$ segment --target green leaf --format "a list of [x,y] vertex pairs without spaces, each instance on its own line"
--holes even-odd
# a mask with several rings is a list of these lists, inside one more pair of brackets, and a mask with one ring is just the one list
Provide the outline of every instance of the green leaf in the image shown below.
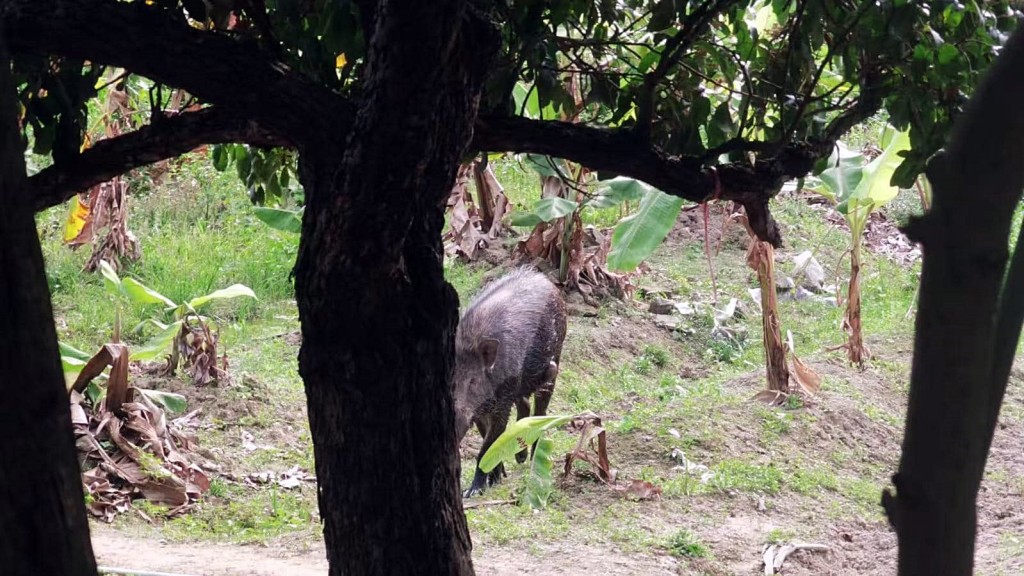
[[144,344],[139,348],[131,352],[129,358],[130,361],[152,361],[160,358],[169,353],[176,336],[180,333],[183,321],[179,320],[170,324],[163,330]]
[[59,349],[61,357],[67,357],[79,360],[86,361],[92,357],[85,352],[71,346],[63,342],[58,342]]
[[129,277],[122,280],[122,286],[123,290],[131,300],[139,304],[162,304],[169,308],[173,308],[178,305],[158,292]]
[[955,45],[948,43],[941,45],[938,51],[937,60],[940,65],[945,65],[951,63],[958,57],[959,53]]
[[533,227],[542,222],[541,218],[536,213],[525,211],[519,211],[510,216],[510,225],[518,227]]
[[500,462],[511,459],[522,447],[531,445],[534,441],[541,437],[546,430],[559,426],[571,420],[573,416],[538,416],[523,418],[510,425],[495,441],[481,459],[479,463],[480,469],[485,472],[491,472]]
[[235,284],[226,288],[218,290],[207,295],[198,297],[193,299],[188,302],[188,306],[195,310],[214,300],[227,299],[245,296],[256,299],[255,293],[249,288],[241,284]]
[[242,146],[235,147],[236,169],[239,179],[245,182],[247,182],[252,171],[252,165],[253,157],[246,148]]
[[708,147],[714,147],[727,141],[735,135],[736,127],[731,115],[731,112],[728,100],[719,105],[712,116],[711,121],[707,126],[708,142]]
[[851,150],[842,142],[837,142],[832,154],[828,160],[828,168],[822,171],[818,177],[825,187],[810,188],[838,203],[843,203],[848,199],[862,179],[864,170],[864,157],[860,152]]
[[667,235],[674,224],[683,204],[682,199],[651,188],[642,199],[637,212],[621,220],[616,226],[611,243],[611,248],[608,258],[608,267],[614,271],[631,271],[653,252]]
[[255,216],[272,228],[282,231],[294,233],[300,233],[302,225],[301,212],[281,209],[257,206],[253,208]]
[[151,400],[163,406],[169,412],[173,414],[179,414],[184,412],[187,407],[187,401],[185,397],[179,394],[149,389],[136,389]]
[[100,260],[100,269],[101,273],[104,278],[106,287],[108,292],[116,296],[122,292],[122,283],[116,272],[110,264],[104,260]]
[[214,167],[218,172],[222,172],[226,170],[228,161],[228,154],[223,145],[217,145],[212,147],[211,152],[212,162]]
[[888,203],[898,194],[899,188],[891,183],[893,177],[902,160],[900,153],[910,149],[909,133],[905,131],[897,133],[891,126],[886,126],[882,141],[889,143],[880,155],[865,166],[863,176],[848,200],[845,214],[853,229],[863,228],[863,221],[871,211]]
[[571,214],[578,206],[576,202],[560,197],[552,197],[539,200],[535,205],[534,212],[543,222],[550,222],[554,220]]
[[107,390],[97,382],[98,379],[106,376],[100,376],[95,380],[93,380],[88,383],[85,389],[84,396],[91,402],[93,406],[98,406],[105,396]]
[[569,174],[569,170],[565,160],[554,158],[548,156],[531,154],[526,154],[524,160],[536,172],[542,176],[554,177],[561,178]]
[[[87,361],[72,357],[62,355],[61,358],[62,366],[62,370],[65,375],[65,380],[68,381],[68,375],[72,375],[76,376],[83,369],[87,362]],[[71,382],[75,381],[72,377]]]
[[555,442],[548,438],[540,438],[537,442],[533,457],[531,461],[521,502],[536,510],[545,509],[555,486],[552,477],[552,460],[551,453]]
[[149,318],[142,321],[137,325],[136,325],[132,331],[134,333],[139,333],[146,326],[150,324],[154,326],[159,330],[167,330],[168,325],[153,318]]
[[648,184],[635,179],[622,176],[599,182],[599,186],[593,198],[587,201],[587,205],[596,208],[608,208],[616,206],[625,202],[634,201],[641,198],[652,189]]

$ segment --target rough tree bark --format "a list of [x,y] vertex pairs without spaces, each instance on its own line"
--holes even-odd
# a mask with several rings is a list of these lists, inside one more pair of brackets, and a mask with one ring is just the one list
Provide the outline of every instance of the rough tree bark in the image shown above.
[[[27,188],[22,142],[17,125],[17,105],[9,67],[0,68],[0,207],[0,309],[0,393],[4,398],[0,406],[0,573],[13,576],[51,574],[74,576],[96,574],[74,441],[43,259]],[[6,51],[0,47],[0,61],[8,62]]]
[[367,28],[370,39],[364,101],[345,150],[303,150],[301,174],[308,201],[296,271],[296,292],[304,338],[298,361],[306,389],[319,485],[319,500],[331,574],[472,574],[471,543],[461,504],[459,473],[450,382],[458,304],[457,294],[443,278],[441,237],[444,204],[470,137],[483,78],[497,47],[496,29],[463,0],[382,3]]
[[[882,502],[899,540],[899,574],[967,575],[972,573],[976,527],[976,498],[1020,329],[1020,302],[1023,296],[1015,283],[1009,284],[999,299],[1007,260],[1010,223],[1024,184],[1024,116],[1016,112],[1024,96],[1024,29],[1017,29],[974,96],[954,132],[948,150],[929,164],[928,175],[934,187],[931,211],[908,226],[907,233],[923,244],[923,262],[907,423],[899,472],[892,478],[897,493],[885,492]],[[1013,266],[1017,270],[1022,247],[1019,243]]]

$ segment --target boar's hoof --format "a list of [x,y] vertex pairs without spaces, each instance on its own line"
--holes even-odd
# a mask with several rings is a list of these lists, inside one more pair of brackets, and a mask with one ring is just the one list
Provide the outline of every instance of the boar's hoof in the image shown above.
[[463,498],[470,498],[482,494],[484,490],[482,487],[478,487],[473,484],[471,487],[463,492]]
[[478,468],[477,468],[473,481],[468,489],[463,493],[463,497],[467,498],[482,494],[486,488],[500,483],[501,479],[505,475],[504,466],[500,462],[490,473],[484,473]]

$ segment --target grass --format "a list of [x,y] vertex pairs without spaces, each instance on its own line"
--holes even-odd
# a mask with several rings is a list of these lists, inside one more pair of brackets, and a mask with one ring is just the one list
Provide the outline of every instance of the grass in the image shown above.
[[279,535],[300,530],[317,530],[318,524],[314,511],[316,507],[310,505],[309,495],[269,488],[256,491],[229,490],[227,499],[213,499],[208,503],[201,505],[198,510],[169,521],[164,525],[164,532],[169,538],[177,540],[189,540],[201,534],[205,539],[226,540],[242,543],[262,542]]
[[[817,437],[820,424],[810,412],[841,398],[855,403],[868,424],[897,427],[902,418],[846,377],[825,375],[822,398],[771,409],[748,401],[762,385],[757,372],[765,362],[760,342],[761,319],[746,290],[756,286],[741,249],[722,250],[715,263],[720,304],[736,297],[744,314],[729,322],[747,336],[728,340],[712,336],[713,312],[709,305],[685,319],[676,333],[651,326],[644,312],[627,305],[606,306],[596,318],[572,318],[550,414],[597,413],[607,431],[611,461],[622,480],[641,478],[662,487],[664,504],[620,500],[599,482],[571,477],[542,512],[499,504],[466,511],[474,541],[486,545],[567,541],[605,544],[629,552],[665,551],[679,557],[712,559],[718,556],[702,524],[679,530],[678,511],[717,518],[721,508],[739,497],[762,498],[768,507],[785,498],[793,514],[814,514],[823,509],[836,519],[879,520],[879,495],[890,470],[875,457],[840,443],[827,445],[811,458],[801,444]],[[298,236],[272,230],[254,218],[246,194],[232,174],[217,174],[199,160],[175,167],[168,182],[130,200],[130,227],[141,240],[144,256],[123,271],[178,302],[236,282],[251,286],[259,300],[222,302],[209,311],[218,323],[234,380],[231,386],[205,391],[200,399],[183,383],[191,408],[205,408],[200,444],[231,470],[232,478],[298,466],[313,473],[313,457],[294,342],[286,336],[299,329],[290,274],[298,246]],[[143,510],[158,520],[164,537],[186,540],[211,539],[261,543],[291,531],[317,538],[316,494],[310,485],[294,491],[246,484],[216,476],[204,501],[191,514],[166,520],[157,507]],[[113,323],[113,305],[97,275],[81,273],[89,248],[70,252],[60,239],[65,208],[43,212],[38,219],[61,340],[90,351],[108,340]],[[904,317],[914,298],[917,266],[905,268],[868,252],[865,259],[863,317],[869,344],[880,356],[867,370],[890,383],[897,397],[905,392],[910,324]],[[847,237],[801,201],[782,197],[772,205],[788,244],[778,255],[778,271],[789,271],[791,256],[810,248],[833,282],[845,273]],[[806,360],[841,362],[841,353],[822,350],[842,343],[842,309],[826,303],[784,301],[779,303],[783,332],[791,331],[797,355]],[[650,260],[652,273],[635,278],[640,288],[671,288],[676,298],[710,304],[712,291],[700,241],[661,247]],[[525,209],[539,194],[536,176],[510,162],[495,162],[496,173],[514,206]],[[464,303],[479,287],[489,267],[445,260],[445,273]],[[488,501],[514,498],[527,467],[507,461],[508,479],[485,494]],[[550,433],[556,458],[572,450],[578,436],[558,429]],[[129,329],[156,310],[128,305],[122,323]],[[674,448],[707,471],[681,472]],[[238,441],[243,432],[272,449],[241,450]],[[779,529],[764,534],[767,542],[789,541],[793,533]],[[594,211],[583,220],[608,225],[611,215]],[[463,486],[473,477],[473,459],[462,461]],[[815,537],[814,525],[799,532],[800,536]],[[126,333],[130,344],[143,336]]]

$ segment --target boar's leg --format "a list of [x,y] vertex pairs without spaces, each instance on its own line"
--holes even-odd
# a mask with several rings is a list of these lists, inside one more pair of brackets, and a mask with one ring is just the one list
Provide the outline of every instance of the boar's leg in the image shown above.
[[[522,397],[515,400],[517,415],[517,421],[530,416],[530,408],[529,397]],[[525,448],[516,453],[516,461],[521,464],[525,462],[527,457],[527,449]]]
[[[555,382],[558,372],[557,358],[551,362],[545,376],[545,382],[536,391],[534,395],[534,416],[542,416],[546,415],[546,411],[553,394],[555,386]],[[531,447],[530,453],[531,457],[534,454],[537,442],[535,441]],[[525,460],[525,448],[522,452]]]
[[550,362],[548,369],[545,375],[545,380],[543,385],[539,387],[535,393],[534,412],[534,416],[542,416],[546,415],[546,411],[549,403],[552,397],[558,372],[557,358]]
[[491,472],[485,473],[479,468],[479,463],[483,456],[499,436],[505,431],[511,408],[507,403],[504,407],[496,408],[490,411],[478,419],[478,427],[484,438],[477,460],[477,465],[472,483],[469,489],[464,492],[464,497],[471,497],[482,493],[486,487],[496,485],[505,473],[503,463],[499,463]]

